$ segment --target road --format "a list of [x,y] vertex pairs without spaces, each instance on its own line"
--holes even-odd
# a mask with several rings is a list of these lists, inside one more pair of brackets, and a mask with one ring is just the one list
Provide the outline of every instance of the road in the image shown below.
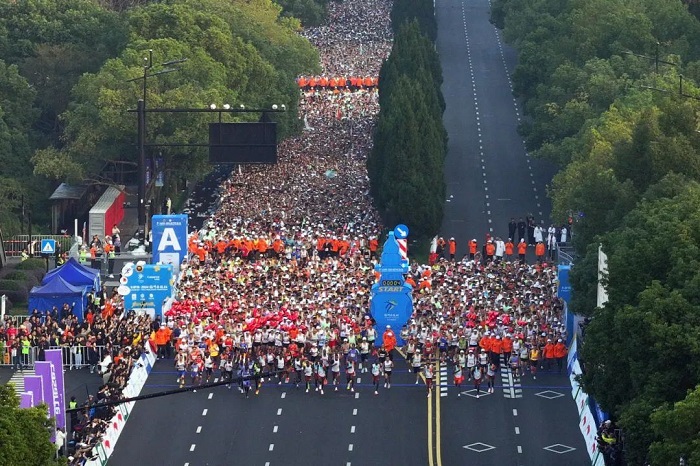
[[513,96],[510,75],[517,61],[516,53],[503,42],[498,31],[489,23],[489,0],[437,0],[436,5],[438,28],[437,48],[440,54],[444,80],[442,89],[447,104],[443,119],[449,138],[445,170],[447,193],[442,231],[444,238],[455,237],[460,252],[466,252],[467,242],[474,237],[482,245],[486,232],[507,239],[509,219],[523,217],[530,213],[549,226],[550,205],[545,194],[545,187],[551,180],[556,169],[545,162],[530,158],[517,131],[521,116],[520,105]]
[[[119,465],[138,464],[195,466],[206,465],[378,465],[395,464],[440,466],[465,465],[581,466],[590,464],[577,423],[577,414],[565,374],[540,373],[535,381],[529,376],[522,378],[507,371],[500,374],[494,393],[475,398],[467,385],[460,394],[451,384],[451,369],[446,366],[440,380],[446,384],[428,398],[423,384],[416,385],[402,358],[398,358],[392,389],[380,388],[380,395],[374,395],[368,374],[360,374],[355,394],[346,390],[307,393],[291,384],[265,383],[260,393],[247,399],[235,388],[221,387],[137,402],[109,464]],[[517,59],[488,21],[489,0],[437,0],[438,44],[444,73],[445,123],[450,136],[445,177],[449,189],[443,232],[446,237],[455,236],[463,253],[470,238],[482,240],[486,232],[506,237],[508,219],[533,213],[537,219],[548,219],[550,208],[544,193],[554,169],[529,158],[517,133],[520,109],[512,96],[509,75]],[[144,393],[176,388],[172,361],[160,360],[149,377]]]
[[[486,232],[506,238],[509,219],[533,214],[537,221],[544,220],[547,227],[551,208],[545,193],[545,187],[551,180],[555,168],[529,157],[517,129],[521,117],[520,104],[513,96],[510,75],[517,61],[516,53],[503,42],[498,30],[489,23],[490,0],[436,0],[438,28],[437,48],[440,54],[444,78],[443,91],[447,105],[444,120],[449,137],[445,176],[448,187],[443,230],[444,237],[454,236],[461,252],[465,252],[468,240],[475,237],[481,245]],[[505,369],[493,394],[483,395],[477,400],[471,385],[457,398],[455,389],[451,387],[441,401],[440,418],[435,421],[441,425],[441,458],[444,465],[573,465],[590,464],[583,439],[577,427],[578,417],[566,375],[542,372],[535,381],[529,375],[523,379]]]
[[[145,464],[169,466],[284,465],[330,464],[345,465],[387,465],[387,458],[394,464],[427,464],[427,420],[427,399],[424,384],[416,385],[403,360],[397,359],[397,369],[390,389],[380,387],[379,395],[374,395],[370,374],[359,374],[354,393],[341,386],[337,392],[328,386],[323,395],[311,389],[310,394],[292,384],[277,385],[277,381],[265,382],[259,395],[251,394],[247,400],[235,387],[228,389],[224,386],[137,402],[109,463],[114,465]],[[176,388],[176,374],[170,360],[159,360],[148,378],[143,394]]]

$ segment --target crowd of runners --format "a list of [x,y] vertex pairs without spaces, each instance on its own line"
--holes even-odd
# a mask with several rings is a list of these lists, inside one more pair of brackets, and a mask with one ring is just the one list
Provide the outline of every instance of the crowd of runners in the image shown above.
[[[216,377],[231,381],[244,394],[259,393],[264,384],[291,384],[306,392],[354,391],[356,378],[364,373],[371,377],[373,393],[390,388],[393,371],[408,371],[416,374],[415,383],[425,383],[429,396],[439,361],[445,361],[454,372],[453,382],[458,386],[471,381],[478,390],[483,382],[492,391],[496,371],[504,364],[518,374],[536,376],[539,367],[561,370],[566,350],[562,308],[556,296],[556,268],[542,261],[532,264],[516,258],[449,254],[445,249],[427,265],[412,264],[407,281],[414,287],[414,316],[404,328],[376,329],[368,308],[382,226],[370,200],[365,161],[371,148],[372,132],[378,108],[376,89],[320,88],[301,90],[299,111],[307,129],[300,136],[284,141],[279,147],[280,161],[275,167],[247,167],[231,176],[221,187],[218,210],[190,240],[191,261],[183,269],[177,300],[160,323],[168,336],[160,341],[173,352],[180,386],[210,382]],[[375,75],[391,47],[388,0],[360,4],[349,2],[331,3],[329,25],[304,32],[320,50],[325,75]],[[389,345],[374,347],[378,332],[387,333]],[[405,343],[396,350],[394,336]]]

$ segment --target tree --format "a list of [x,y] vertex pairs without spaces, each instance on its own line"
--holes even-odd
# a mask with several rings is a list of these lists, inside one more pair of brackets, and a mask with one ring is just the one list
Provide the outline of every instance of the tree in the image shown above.
[[53,427],[53,421],[47,418],[47,408],[45,404],[35,407],[24,409],[19,409],[19,400],[12,385],[0,385],[0,442],[3,446],[0,450],[0,466],[14,466],[20,464],[42,466],[54,466],[65,464],[65,460],[55,460],[55,454],[56,450],[50,440],[49,430]]
[[677,465],[680,457],[685,457],[688,464],[700,464],[700,385],[693,389],[684,399],[674,404],[666,404],[651,415],[651,426],[658,439],[651,444],[649,451],[653,464],[673,466]]

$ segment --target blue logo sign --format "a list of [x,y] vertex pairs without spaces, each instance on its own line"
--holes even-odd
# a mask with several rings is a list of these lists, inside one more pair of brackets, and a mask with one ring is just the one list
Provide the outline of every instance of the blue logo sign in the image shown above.
[[412,287],[406,283],[404,276],[409,270],[407,261],[403,260],[399,251],[398,244],[395,239],[394,232],[390,232],[382,250],[381,262],[375,268],[380,274],[379,281],[372,286],[372,297],[370,311],[377,325],[377,337],[375,341],[375,345],[381,346],[383,333],[387,325],[391,325],[399,345],[403,345],[400,335],[400,330],[409,320],[413,310]]
[[42,239],[41,242],[41,254],[54,254],[56,251],[56,241],[53,239]]
[[131,273],[122,277],[126,278],[124,286],[128,288],[127,292],[124,296],[124,301],[125,309],[130,310],[134,310],[146,312],[154,317],[162,315],[162,307],[165,300],[173,296],[173,265],[144,264],[141,268],[135,267]]
[[408,236],[409,230],[407,226],[403,224],[398,224],[395,228],[393,232],[396,239],[406,239]]
[[152,217],[153,263],[170,264],[174,265],[177,271],[187,254],[188,222],[188,217],[185,213],[176,215],[155,215]]

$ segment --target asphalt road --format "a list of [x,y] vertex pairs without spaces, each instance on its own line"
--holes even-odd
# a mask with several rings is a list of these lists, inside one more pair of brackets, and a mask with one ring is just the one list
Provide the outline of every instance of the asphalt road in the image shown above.
[[[234,387],[228,389],[224,386],[137,402],[109,464],[120,465],[137,464],[207,466],[239,464],[244,465],[353,465],[427,464],[427,399],[424,384],[414,385],[415,379],[401,358],[397,358],[397,367],[391,389],[380,387],[379,394],[375,396],[369,373],[358,374],[359,382],[352,393],[341,386],[337,392],[327,386],[323,396],[313,389],[308,393],[292,384],[277,385],[277,381],[265,382],[258,396],[251,392],[248,400]],[[159,360],[148,379],[143,394],[176,388],[176,377],[171,360]]]
[[[442,235],[456,238],[460,252],[465,252],[468,240],[475,237],[482,245],[485,233],[507,238],[510,217],[519,218],[531,213],[548,227],[551,207],[544,190],[555,172],[554,167],[530,157],[517,130],[522,115],[519,103],[513,96],[510,75],[517,61],[516,53],[502,41],[499,31],[489,23],[490,0],[437,0],[438,46],[444,75],[443,91],[447,105],[444,120],[449,137],[445,176],[448,187]],[[441,456],[443,465],[522,465],[545,466],[590,464],[581,433],[578,429],[578,416],[566,375],[542,372],[535,381],[528,374],[522,379],[506,370],[497,380],[494,393],[476,397],[469,383],[458,398],[456,388],[448,387],[447,396],[441,398],[440,418],[435,421],[441,424]]]
[[446,102],[444,122],[449,138],[445,170],[447,193],[442,231],[444,238],[455,237],[460,253],[466,252],[468,240],[475,238],[482,246],[486,232],[507,239],[509,218],[518,219],[532,213],[538,222],[543,219],[549,227],[550,204],[545,196],[547,186],[556,170],[548,163],[530,158],[517,131],[521,116],[519,102],[513,97],[510,75],[517,61],[516,53],[503,42],[498,32],[489,22],[489,0],[436,0],[436,11],[438,26],[437,46],[441,59],[444,80],[442,89]]

